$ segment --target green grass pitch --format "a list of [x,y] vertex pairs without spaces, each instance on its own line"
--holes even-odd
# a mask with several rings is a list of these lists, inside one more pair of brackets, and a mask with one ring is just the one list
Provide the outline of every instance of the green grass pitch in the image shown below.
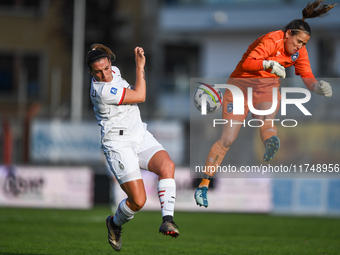
[[[202,208],[202,213],[176,212],[175,221],[179,227],[180,235],[177,239],[161,235],[158,231],[161,221],[160,212],[140,211],[132,221],[123,226],[123,246],[119,254],[144,254],[148,255],[185,254],[241,254],[248,255],[267,254],[271,255],[278,254],[340,254],[340,218],[302,217],[274,216],[269,215],[249,214],[209,213],[209,209]],[[46,255],[55,254],[112,254],[116,253],[108,243],[105,222],[106,217],[111,213],[109,207],[96,207],[91,210],[65,210],[0,208],[0,254],[12,255],[23,254],[33,255],[40,254]]]

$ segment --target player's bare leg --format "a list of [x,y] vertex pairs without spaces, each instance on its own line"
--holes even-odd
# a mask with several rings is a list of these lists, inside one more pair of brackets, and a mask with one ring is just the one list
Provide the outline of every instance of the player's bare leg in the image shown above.
[[175,169],[175,165],[171,159],[166,151],[162,150],[154,154],[149,162],[148,167],[149,171],[153,172],[159,176],[158,187],[158,193],[161,209],[163,221],[159,229],[159,232],[176,238],[179,234],[178,228],[173,220],[176,195],[176,186],[174,176]]
[[[201,182],[195,192],[194,195],[197,205],[201,206],[208,207],[208,201],[207,194],[209,186],[210,180],[214,175],[218,166],[221,164],[227,151],[228,151],[231,145],[236,139],[242,125],[238,124],[233,125],[225,124],[223,128],[222,134],[220,138],[211,148],[207,157],[205,165],[205,173],[203,173],[203,177]],[[228,120],[228,123],[231,123],[231,120]],[[235,124],[237,121],[234,121]]]
[[[276,153],[280,147],[280,141],[278,137],[277,136],[277,128],[274,124],[273,118],[274,120],[276,115],[276,114],[279,108],[277,106],[277,110],[273,113],[267,116],[254,116],[257,118],[262,120],[263,124],[260,128],[260,136],[263,143],[265,147],[265,150],[263,158],[264,161],[268,162],[272,161],[273,158]],[[262,102],[256,106],[256,109],[263,110],[269,109],[272,105],[272,103],[270,102]]]
[[106,225],[108,230],[108,238],[109,242],[113,249],[117,251],[121,250],[122,246],[122,242],[121,235],[122,225],[126,223],[131,220],[134,216],[134,214],[138,212],[144,205],[146,201],[146,196],[145,191],[144,184],[142,179],[138,179],[121,184],[121,187],[126,194],[129,197],[121,201],[114,216],[111,215],[107,217],[106,221]]

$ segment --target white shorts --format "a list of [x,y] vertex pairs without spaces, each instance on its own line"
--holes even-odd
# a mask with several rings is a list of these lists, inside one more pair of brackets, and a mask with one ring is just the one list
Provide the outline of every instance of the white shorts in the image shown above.
[[116,179],[120,185],[123,183],[128,182],[133,180],[142,179],[141,171],[140,169],[148,170],[148,164],[153,155],[157,152],[164,149],[162,145],[156,140],[150,132],[146,130],[143,136],[132,141],[106,141],[102,143],[102,147],[107,160],[109,166]]

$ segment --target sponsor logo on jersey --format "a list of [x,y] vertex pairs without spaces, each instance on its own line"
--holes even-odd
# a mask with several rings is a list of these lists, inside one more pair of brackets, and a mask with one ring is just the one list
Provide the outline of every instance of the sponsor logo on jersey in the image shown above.
[[291,60],[294,61],[296,61],[299,56],[299,52],[294,53],[291,57]]
[[228,103],[227,108],[228,113],[231,113],[233,110],[233,103]]
[[280,51],[277,51],[276,56],[280,56],[281,52],[280,54]]
[[111,94],[116,95],[117,93],[117,88],[112,87],[110,91]]

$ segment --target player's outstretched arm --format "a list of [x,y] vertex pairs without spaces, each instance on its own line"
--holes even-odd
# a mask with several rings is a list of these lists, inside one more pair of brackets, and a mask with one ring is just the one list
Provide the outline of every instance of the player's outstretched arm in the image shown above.
[[316,94],[325,96],[326,97],[331,97],[332,95],[332,88],[330,84],[330,83],[320,80],[320,82],[314,83],[314,87],[313,90]]
[[130,89],[127,89],[126,92],[124,99],[122,103],[123,104],[127,104],[140,103],[145,101],[146,97],[146,84],[145,73],[144,69],[146,61],[143,48],[139,47],[136,47],[134,51],[135,52],[136,72],[136,81],[134,90]]

